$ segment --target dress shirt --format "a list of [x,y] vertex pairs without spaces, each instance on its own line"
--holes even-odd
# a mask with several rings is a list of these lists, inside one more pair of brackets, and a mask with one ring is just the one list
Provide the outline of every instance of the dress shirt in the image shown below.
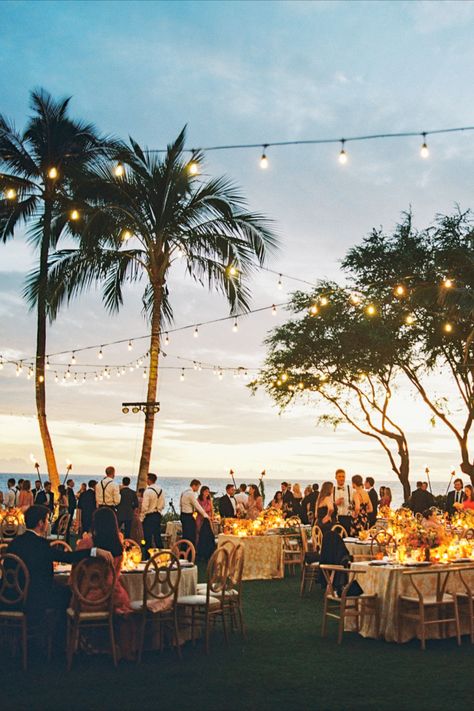
[[140,515],[141,522],[143,521],[146,515],[154,513],[161,513],[165,505],[165,500],[162,489],[158,485],[154,484],[149,486],[144,490]]
[[190,488],[182,492],[180,499],[180,505],[181,513],[186,514],[192,514],[195,510],[203,516],[203,517],[208,518],[208,515],[200,504],[197,499],[197,493]]
[[458,491],[456,490],[454,490],[454,503],[462,503],[462,497],[463,491],[462,489]]
[[5,506],[8,508],[13,508],[15,505],[16,501],[16,497],[17,491],[15,487],[11,488],[9,488],[5,496]]
[[237,501],[237,507],[243,512],[245,512],[248,508],[248,494],[245,492],[239,492],[234,496],[236,503]]
[[344,500],[343,504],[337,504],[337,511],[338,515],[343,516],[349,515],[349,509],[351,501],[351,496],[350,492],[349,485],[345,484],[341,487],[336,484],[334,488],[334,500],[336,503],[338,499],[343,498]]
[[105,505],[110,506],[117,506],[120,502],[120,493],[119,484],[115,482],[113,478],[106,477],[96,486],[95,493],[97,506]]

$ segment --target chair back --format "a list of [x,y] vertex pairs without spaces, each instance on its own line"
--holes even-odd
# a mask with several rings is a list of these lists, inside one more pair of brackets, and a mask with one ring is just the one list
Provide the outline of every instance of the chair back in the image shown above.
[[171,552],[179,559],[183,560],[187,560],[189,562],[195,563],[196,553],[195,547],[192,542],[186,539],[180,539],[175,542],[171,548]]
[[134,540],[129,538],[125,538],[123,542],[123,547],[124,553],[130,557],[135,564],[142,562],[142,550],[139,544]]
[[14,514],[10,513],[6,513],[2,520],[0,524],[0,539],[8,539],[13,538],[17,535],[20,524],[18,517]]
[[370,553],[372,556],[378,553],[386,553],[389,546],[395,546],[396,544],[394,537],[383,529],[381,529],[371,538]]
[[229,565],[228,580],[233,589],[240,591],[241,589],[245,555],[245,549],[243,544],[240,543],[235,545],[232,554],[229,555]]
[[430,585],[430,591],[432,588],[437,602],[441,602],[446,591],[448,582],[452,574],[462,570],[464,568],[452,566],[441,568],[437,566],[431,569],[429,567],[416,570],[410,570],[403,571],[402,575],[409,577],[412,586],[416,592],[420,602],[423,602],[424,594],[417,582],[417,578],[419,575],[436,577],[435,586]]
[[366,572],[355,570],[339,565],[333,565],[323,564],[319,566],[323,573],[326,584],[325,596],[339,597],[342,601],[346,598],[349,590],[356,577],[357,576]]
[[103,559],[90,557],[83,560],[73,568],[71,580],[72,594],[72,606],[76,613],[83,611],[107,611],[111,614],[113,607],[113,593],[116,581],[115,569]]
[[65,552],[72,552],[72,548],[71,547],[66,541],[62,540],[54,540],[50,542],[50,547],[52,548],[56,548],[61,549]]
[[337,523],[332,526],[331,531],[336,532],[341,538],[345,538],[349,536],[346,530],[341,524]]
[[70,513],[64,513],[58,518],[57,532],[58,540],[60,536],[65,538],[67,533],[68,526],[70,518]]
[[5,542],[6,543],[0,543],[0,557],[6,554],[7,551],[10,544]]
[[171,598],[174,604],[177,598],[181,576],[181,570],[178,557],[170,551],[156,553],[147,562],[143,574],[143,609],[146,610],[148,601],[166,601]]
[[209,561],[207,569],[207,602],[211,596],[219,596],[224,600],[225,591],[227,586],[229,571],[229,554],[226,548],[221,546],[214,551]]
[[27,598],[30,580],[29,572],[24,562],[18,556],[7,553],[0,558],[0,604],[5,608],[24,608]]
[[323,537],[322,531],[318,524],[315,524],[312,528],[311,535],[313,551],[318,552],[321,550]]

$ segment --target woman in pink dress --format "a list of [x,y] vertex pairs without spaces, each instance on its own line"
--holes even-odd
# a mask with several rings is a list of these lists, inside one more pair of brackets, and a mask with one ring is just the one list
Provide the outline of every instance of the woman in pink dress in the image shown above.
[[17,505],[19,509],[24,512],[34,503],[33,496],[31,489],[31,485],[29,480],[23,481],[21,489],[18,496],[18,503]]
[[263,510],[263,500],[261,496],[257,485],[251,484],[249,488],[248,504],[247,511],[247,518],[253,520],[257,519],[260,514]]

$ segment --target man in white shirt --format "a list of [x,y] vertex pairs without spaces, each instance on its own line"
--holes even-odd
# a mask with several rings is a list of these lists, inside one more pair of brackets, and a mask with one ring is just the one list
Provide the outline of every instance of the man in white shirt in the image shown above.
[[15,486],[15,478],[10,478],[7,483],[8,489],[6,493],[4,502],[6,508],[11,508],[15,507],[17,490]]
[[110,466],[105,469],[105,478],[96,486],[95,490],[97,507],[103,507],[105,506],[111,508],[116,512],[116,508],[120,502],[120,489],[118,483],[114,482],[115,474],[115,467]]
[[345,529],[348,535],[350,534],[352,518],[350,514],[350,508],[352,500],[351,489],[349,485],[345,483],[346,474],[343,469],[338,469],[335,474],[336,484],[334,487],[334,502],[337,507],[337,515],[338,521]]
[[248,495],[246,491],[247,485],[244,483],[240,484],[238,493],[235,494],[234,498],[237,503],[237,512],[240,517],[245,517],[248,507]]
[[149,559],[149,549],[154,547],[157,548],[163,548],[161,536],[161,529],[162,511],[165,504],[165,500],[162,489],[157,484],[157,478],[156,474],[149,472],[147,479],[148,487],[144,490],[140,516],[142,522],[145,542],[145,548],[144,555],[145,559]]
[[197,493],[201,484],[200,480],[193,479],[190,484],[190,488],[186,490],[181,494],[180,501],[180,507],[181,513],[180,517],[182,524],[182,537],[191,542],[195,547],[196,543],[196,528],[194,512],[200,513],[205,518],[209,517],[197,499]]

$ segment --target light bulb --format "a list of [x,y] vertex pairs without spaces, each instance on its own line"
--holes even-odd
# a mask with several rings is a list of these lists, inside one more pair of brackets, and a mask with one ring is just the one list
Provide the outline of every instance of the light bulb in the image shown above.
[[48,356],[46,360],[45,368],[48,370],[50,369],[50,365],[49,358]]
[[396,296],[403,296],[405,293],[405,287],[402,285],[397,285],[395,288],[395,292]]
[[55,383],[58,383],[59,381],[59,379],[57,373],[55,373]]
[[73,209],[70,214],[70,219],[73,221],[75,221],[79,220],[80,214],[78,210],[77,209]]
[[405,323],[408,325],[412,325],[415,321],[415,319],[413,315],[412,314],[408,314],[405,319]]
[[233,331],[234,333],[238,331],[238,322],[236,318],[233,325]]
[[323,296],[322,298],[321,296],[320,302],[321,306],[325,306],[328,305],[329,301],[327,297]]
[[345,145],[345,139],[341,140],[341,149],[338,158],[340,164],[346,164],[347,162],[347,154],[344,147]]
[[98,382],[99,378],[97,374],[95,374],[94,377],[94,381],[97,382]]
[[56,167],[51,167],[48,172],[48,177],[51,179],[56,179],[58,176],[58,171]]
[[98,359],[102,359],[103,358],[103,354],[102,347],[101,347],[98,353]]
[[453,280],[449,278],[447,278],[443,280],[443,286],[448,289],[453,287]]
[[124,167],[122,163],[118,162],[114,169],[114,175],[117,177],[122,177],[124,174]]
[[133,348],[133,342],[130,340],[129,340],[128,345],[128,349],[130,352]]
[[451,333],[453,330],[453,325],[451,324],[452,323],[446,322],[443,327],[444,331],[447,333]]
[[125,242],[132,238],[133,235],[132,234],[130,230],[126,229],[122,231],[121,238],[124,243]]
[[129,372],[134,372],[135,369],[133,365],[130,365],[129,368]]
[[71,361],[72,364],[76,364],[76,359],[74,351],[72,354]]
[[370,316],[372,316],[376,314],[376,309],[374,305],[370,304],[371,305],[368,305],[366,309],[366,313]]
[[44,377],[45,376],[41,375],[38,377],[38,381],[41,383],[45,382],[44,381]]
[[222,370],[220,370],[218,374],[218,377],[221,382],[222,380],[224,376],[224,375]]
[[85,383],[86,381],[86,374],[83,374],[82,381],[82,383]]
[[262,155],[260,159],[260,168],[264,170],[268,168],[269,163],[265,151],[267,147],[268,146],[264,145]]
[[194,176],[199,174],[200,171],[198,162],[195,160],[191,160],[188,165],[188,170],[190,174]]
[[350,296],[350,300],[353,305],[357,305],[360,304],[361,299],[360,298],[358,295],[359,294],[352,293]]
[[147,375],[147,371],[146,368],[144,368],[142,377],[144,378],[142,379],[146,379]]
[[67,369],[69,370],[67,370],[65,375],[66,379],[70,379],[71,376],[71,372],[69,368]]
[[286,382],[288,379],[288,375],[287,373],[283,373],[281,376],[281,380],[284,382]]
[[228,275],[232,277],[236,276],[238,272],[235,266],[229,266],[228,269]]
[[430,156],[429,155],[429,151],[426,140],[426,133],[422,133],[423,141],[422,145],[420,149],[420,156],[425,159]]
[[283,285],[282,282],[282,276],[280,273],[278,283],[278,289],[281,290]]
[[122,367],[121,372],[122,375],[125,375],[126,373],[126,368],[124,367]]
[[319,310],[317,305],[316,304],[312,304],[309,310],[309,311],[312,316],[317,315]]
[[196,326],[194,330],[194,334],[193,332],[194,338],[198,338],[199,334],[198,327]]
[[277,309],[275,305],[272,305],[272,316],[276,316],[277,312]]
[[5,195],[6,199],[10,200],[14,200],[15,199],[17,195],[17,191],[13,188],[10,188],[5,191]]
[[165,345],[168,346],[170,342],[169,334],[167,332],[165,335]]
[[0,356],[0,370],[4,369],[3,368],[3,358],[4,357]]
[[180,375],[180,380],[181,382],[184,381],[185,377],[185,373],[183,368]]

